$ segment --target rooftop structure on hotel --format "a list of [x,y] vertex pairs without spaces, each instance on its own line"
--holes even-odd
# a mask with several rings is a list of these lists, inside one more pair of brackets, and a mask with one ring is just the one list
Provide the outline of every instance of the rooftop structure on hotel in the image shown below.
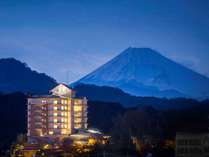
[[87,129],[87,98],[75,98],[75,92],[67,86],[63,84],[59,84],[54,88],[50,91],[50,95],[35,96],[28,98],[28,129],[27,134],[30,139],[42,137],[54,137],[63,138],[68,136],[74,133],[76,129]]

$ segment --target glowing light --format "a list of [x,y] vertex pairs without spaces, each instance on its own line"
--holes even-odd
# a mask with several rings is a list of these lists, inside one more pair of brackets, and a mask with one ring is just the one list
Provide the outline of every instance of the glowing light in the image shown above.
[[53,135],[53,131],[49,131],[49,134],[52,135]]
[[57,123],[57,119],[54,119],[54,122]]
[[47,144],[43,146],[43,149],[49,149],[49,144]]
[[74,110],[75,112],[82,111],[82,106],[74,106]]
[[61,133],[62,134],[67,134],[67,131],[66,130],[62,130]]
[[88,132],[96,134],[102,134],[99,130],[93,129],[88,129]]
[[76,123],[81,123],[82,121],[82,119],[80,118],[75,118],[74,121]]
[[92,138],[88,139],[88,144],[91,145],[95,145],[96,144],[96,140]]
[[55,106],[54,109],[55,110],[59,109]]
[[55,125],[54,124],[54,128],[57,128],[59,126]]
[[70,89],[66,86],[62,84],[60,84],[53,89],[51,91],[53,95],[64,96],[70,96],[71,98],[72,90]]
[[53,103],[56,104],[59,102],[56,100],[55,99]]
[[74,124],[74,128],[78,129],[81,128],[81,124]]

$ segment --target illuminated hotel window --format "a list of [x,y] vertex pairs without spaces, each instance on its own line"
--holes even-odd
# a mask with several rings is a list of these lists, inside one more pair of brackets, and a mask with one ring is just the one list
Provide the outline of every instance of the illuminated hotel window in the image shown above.
[[55,113],[52,115],[56,116],[59,114]]
[[65,100],[65,104],[67,104],[67,100]]
[[74,126],[76,129],[81,128],[81,124],[74,124]]
[[65,112],[65,116],[67,116],[67,112]]
[[62,130],[61,133],[62,134],[66,134],[68,132],[66,130]]
[[64,100],[61,100],[61,104],[64,104]]
[[57,123],[57,119],[54,119],[54,122]]
[[77,123],[81,123],[82,121],[82,119],[81,118],[78,118],[74,119],[74,122]]
[[64,106],[61,106],[61,110],[64,110]]
[[65,106],[65,110],[67,110],[67,106]]
[[53,131],[49,131],[49,134],[52,135],[53,133]]
[[81,117],[82,116],[82,112],[78,112],[73,114],[75,115],[73,116],[77,117]]
[[55,125],[54,124],[54,128],[57,128],[59,126]]
[[63,118],[62,117],[61,122],[64,122],[66,120]]
[[81,104],[83,102],[80,100],[75,100],[75,104]]
[[74,106],[74,110],[75,112],[80,111],[82,111],[82,106]]
[[67,119],[65,119],[65,122],[67,122]]
[[61,128],[67,128],[67,127],[66,123],[64,126],[62,123]]
[[56,100],[55,99],[53,103],[56,104],[59,102]]
[[64,116],[64,112],[61,112],[61,116]]
[[59,109],[55,106],[54,109],[55,110]]

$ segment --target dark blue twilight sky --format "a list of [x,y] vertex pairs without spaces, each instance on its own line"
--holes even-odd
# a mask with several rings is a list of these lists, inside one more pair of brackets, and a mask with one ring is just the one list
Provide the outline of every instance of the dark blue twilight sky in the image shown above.
[[25,62],[32,68],[41,72],[45,72],[59,81],[63,82],[67,82],[67,73],[69,73],[69,81],[71,82],[83,76],[96,68],[128,47],[149,47],[158,50],[164,55],[193,69],[205,75],[209,76],[209,1],[205,0],[0,0],[0,58],[5,57],[13,57]]

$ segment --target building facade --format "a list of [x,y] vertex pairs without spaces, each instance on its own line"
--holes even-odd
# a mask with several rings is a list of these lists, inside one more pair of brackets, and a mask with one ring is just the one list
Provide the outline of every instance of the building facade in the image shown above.
[[199,133],[195,132],[197,133],[177,133],[176,138],[176,157],[208,157],[209,155],[209,133]]
[[59,84],[54,88],[50,91],[50,95],[35,96],[28,98],[28,105],[27,103],[28,111],[28,126],[27,135],[32,138],[35,137],[66,137],[74,133],[76,129],[87,129],[87,98],[75,98],[75,92],[64,84]]

